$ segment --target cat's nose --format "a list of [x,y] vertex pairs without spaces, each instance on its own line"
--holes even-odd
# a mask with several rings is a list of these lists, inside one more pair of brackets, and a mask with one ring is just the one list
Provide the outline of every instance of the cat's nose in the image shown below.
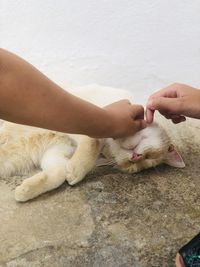
[[143,157],[143,155],[142,154],[138,154],[135,152],[133,152],[131,159],[133,162],[136,162],[142,159]]

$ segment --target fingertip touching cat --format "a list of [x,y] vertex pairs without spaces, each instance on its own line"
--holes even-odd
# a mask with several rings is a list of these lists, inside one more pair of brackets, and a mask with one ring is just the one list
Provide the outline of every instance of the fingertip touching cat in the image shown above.
[[[15,190],[15,198],[17,201],[24,202],[56,188],[66,181],[72,186],[82,180],[94,167],[104,165],[113,165],[123,172],[136,173],[144,169],[154,167],[162,163],[179,168],[183,168],[185,165],[181,157],[171,142],[170,138],[166,131],[156,122],[150,124],[144,129],[138,132],[133,136],[121,139],[115,139],[110,138],[104,139],[97,139],[86,136],[62,133],[8,122],[4,122],[0,130],[0,177],[7,177],[17,175],[28,174],[31,170],[36,169],[40,170],[36,174],[24,180],[21,185],[17,186]],[[102,107],[118,100],[126,98],[133,102],[133,97],[132,93],[125,90],[118,89],[96,85],[90,85],[73,89],[71,92],[75,95],[93,103],[98,106]]]

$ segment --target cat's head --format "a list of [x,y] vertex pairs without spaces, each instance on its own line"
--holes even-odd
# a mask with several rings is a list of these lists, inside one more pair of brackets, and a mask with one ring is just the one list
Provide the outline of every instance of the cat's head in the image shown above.
[[171,166],[181,168],[186,167],[181,157],[176,150],[171,141],[165,130],[155,123],[153,123],[146,128],[137,133],[133,136],[127,138],[114,140],[110,138],[106,140],[105,145],[103,149],[103,154],[106,158],[108,163],[116,165],[123,171],[131,173],[135,173],[147,168],[154,167],[162,163],[165,163]]

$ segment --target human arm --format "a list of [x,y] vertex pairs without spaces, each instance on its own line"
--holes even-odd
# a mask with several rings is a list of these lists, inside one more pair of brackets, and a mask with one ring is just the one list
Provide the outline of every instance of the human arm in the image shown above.
[[154,111],[157,110],[164,116],[168,119],[171,119],[174,123],[178,123],[184,121],[185,121],[185,117],[189,117],[196,118],[200,119],[200,90],[183,84],[176,83],[160,90],[149,97],[147,104],[146,118],[148,123],[150,123],[153,121]]
[[144,116],[144,111],[142,106],[134,105],[130,105],[127,100],[120,101],[110,105],[102,109],[67,92],[49,79],[30,64],[19,57],[3,49],[0,49],[0,118],[6,120],[22,124],[30,125],[68,133],[85,134],[94,137],[111,137],[116,138],[130,135],[143,128],[145,124],[143,120]]

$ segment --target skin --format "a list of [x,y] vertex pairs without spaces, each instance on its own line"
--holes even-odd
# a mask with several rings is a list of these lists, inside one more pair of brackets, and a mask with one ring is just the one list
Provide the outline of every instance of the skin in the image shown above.
[[19,57],[3,49],[0,49],[0,118],[6,120],[18,123],[69,133],[83,134],[98,138],[103,138],[108,137],[117,138],[129,136],[147,126],[144,120],[144,108],[140,105],[131,105],[128,100],[122,100],[105,107],[104,110],[65,91],[60,87],[49,79],[30,64]]
[[[112,104],[102,109],[92,104],[82,100],[70,94],[50,80],[30,64],[19,57],[3,49],[0,49],[0,117],[5,120],[49,129],[64,132],[80,134],[85,134],[97,138],[110,137],[117,138],[129,136],[146,127],[146,123],[144,120],[144,110],[142,106],[138,105],[131,105],[128,100],[122,100]],[[186,85],[176,83],[164,88],[150,96],[147,104],[146,119],[148,123],[152,123],[155,110],[158,110],[161,114],[175,123],[179,123],[185,121],[186,117],[200,118],[200,90],[191,87]],[[176,267],[184,267],[181,256],[177,253],[176,262]]]
[[185,267],[185,265],[182,258],[179,253],[177,253],[175,262],[176,266],[177,267]]
[[147,123],[152,123],[154,115],[155,110],[157,110],[164,116],[168,119],[170,119],[175,123],[179,123],[186,120],[186,117],[188,117],[200,119],[200,90],[183,84],[176,83],[162,89],[155,93],[150,96],[147,103],[146,117]]
[[[147,103],[146,117],[147,123],[152,123],[154,118],[154,112],[157,110],[164,116],[168,119],[171,119],[174,124],[179,123],[185,121],[187,116],[188,117],[200,119],[200,90],[183,84],[176,83],[162,89],[155,93],[150,96]],[[175,263],[177,267],[185,267],[183,260],[179,253],[177,253]]]

